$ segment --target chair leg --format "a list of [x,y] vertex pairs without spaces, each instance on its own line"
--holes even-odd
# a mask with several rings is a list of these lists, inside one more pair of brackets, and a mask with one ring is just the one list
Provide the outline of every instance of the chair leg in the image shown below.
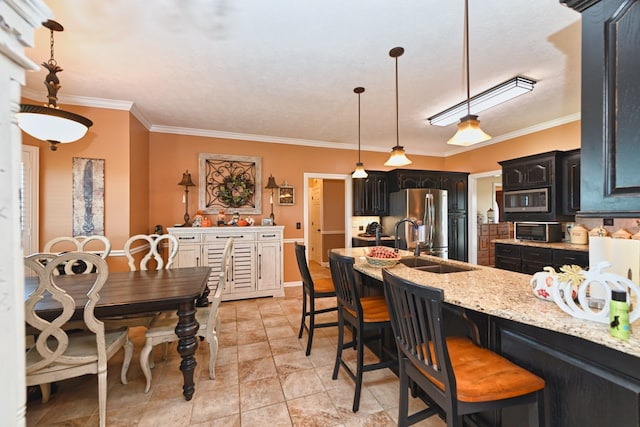
[[128,384],[127,378],[127,374],[133,354],[134,349],[133,344],[128,338],[124,345],[124,359],[121,371],[121,380],[122,384]]
[[332,380],[336,380],[338,376],[338,372],[340,367],[342,355],[344,336],[344,322],[340,309],[337,317],[339,318],[338,323],[338,338],[336,358],[335,364],[332,376]]
[[301,322],[298,337],[298,339],[302,338],[305,322],[305,320],[307,312],[307,294],[305,289],[303,285],[303,293],[302,297],[303,303],[302,307]]
[[147,338],[145,345],[141,351],[140,356],[140,365],[146,379],[145,393],[149,393],[151,382],[151,378],[152,376],[149,364],[150,354],[152,350],[153,346],[151,340]]
[[50,383],[46,383],[44,384],[40,384],[40,388],[42,397],[42,403],[47,403],[50,398],[51,390],[51,385]]
[[210,355],[209,362],[209,367],[210,379],[215,379],[215,362],[217,357],[218,345],[218,341],[217,332],[214,331],[213,336],[208,338],[209,344]]
[[308,342],[307,340],[306,356],[310,355],[313,338],[314,331],[315,327],[315,303],[314,298],[310,295],[309,311],[308,315],[309,315]]
[[536,401],[538,417],[538,424],[540,427],[544,427],[545,425],[545,414],[544,393],[544,389],[541,390],[537,392]]
[[363,377],[364,354],[364,350],[363,333],[354,327],[354,330],[357,335],[357,339],[356,343],[357,349],[357,361],[356,368],[355,389],[354,400],[352,409],[354,413],[358,411],[359,407],[361,392]]
[[98,375],[99,413],[99,421],[100,427],[106,427],[106,413],[107,391],[107,372],[106,370],[103,372],[99,372]]
[[405,360],[401,358],[398,360],[399,366],[399,385],[400,389],[399,400],[398,425],[400,427],[406,427],[409,425],[408,420],[408,388],[409,390],[408,378],[405,372]]

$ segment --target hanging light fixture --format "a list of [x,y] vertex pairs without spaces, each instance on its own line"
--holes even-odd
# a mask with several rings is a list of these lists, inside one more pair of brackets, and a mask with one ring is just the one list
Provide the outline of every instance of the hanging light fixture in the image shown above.
[[472,115],[470,111],[470,75],[469,52],[469,23],[468,0],[465,0],[465,12],[464,17],[465,35],[464,45],[466,65],[466,78],[467,100],[467,115],[460,119],[457,132],[452,138],[448,140],[447,144],[462,146],[469,146],[478,143],[490,140],[491,136],[485,133],[480,127],[480,123],[477,115]]
[[360,96],[366,89],[362,87],[357,87],[353,90],[358,96],[358,160],[355,171],[352,174],[352,178],[358,179],[359,178],[367,178],[368,175],[364,168],[363,164],[360,157],[361,155],[361,141],[360,134],[361,124],[360,119],[361,115],[360,104]]
[[400,47],[396,47],[390,50],[389,55],[395,59],[395,81],[396,103],[396,146],[393,147],[389,159],[383,164],[386,166],[392,166],[397,167],[409,165],[413,162],[407,158],[403,147],[399,145],[399,124],[398,101],[398,57],[404,53],[404,48]]
[[49,142],[51,151],[57,150],[57,144],[73,142],[83,137],[94,122],[77,114],[60,109],[57,105],[57,93],[61,86],[56,73],[63,71],[54,58],[54,31],[63,32],[64,28],[57,21],[49,20],[41,24],[50,30],[50,59],[42,64],[49,72],[45,79],[45,85],[48,91],[48,104],[42,105],[20,104],[20,111],[17,115],[18,125],[23,131],[37,139]]

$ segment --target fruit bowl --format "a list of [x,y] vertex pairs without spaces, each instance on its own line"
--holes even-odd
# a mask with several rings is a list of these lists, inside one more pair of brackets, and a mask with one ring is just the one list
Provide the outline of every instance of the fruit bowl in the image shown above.
[[397,253],[392,249],[387,247],[381,246],[375,246],[377,247],[372,247],[365,250],[365,258],[368,264],[372,266],[377,267],[387,268],[392,267],[396,265],[400,259]]

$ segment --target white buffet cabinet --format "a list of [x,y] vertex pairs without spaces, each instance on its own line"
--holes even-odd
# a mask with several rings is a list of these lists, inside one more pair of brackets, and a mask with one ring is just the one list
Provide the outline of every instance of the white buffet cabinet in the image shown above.
[[180,227],[168,228],[168,232],[179,240],[179,248],[173,267],[210,266],[212,270],[209,280],[210,297],[214,294],[217,284],[223,250],[228,239],[234,237],[231,265],[227,274],[222,300],[232,300],[270,296],[283,296],[283,226],[248,226],[246,227]]

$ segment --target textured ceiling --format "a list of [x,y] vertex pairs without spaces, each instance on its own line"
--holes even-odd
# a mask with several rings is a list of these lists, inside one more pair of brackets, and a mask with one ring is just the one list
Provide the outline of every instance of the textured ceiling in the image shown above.
[[[398,59],[400,144],[410,153],[446,156],[462,150],[445,145],[457,126],[432,127],[424,119],[466,98],[463,59],[463,0],[153,0],[112,0],[106,1],[46,0],[65,32],[55,34],[55,58],[64,70],[61,74],[60,103],[98,104],[100,100],[130,101],[151,130],[234,136],[249,139],[351,148],[357,146],[357,97],[352,88],[362,85],[366,90],[361,96],[361,138],[363,150],[388,151],[396,143],[394,59],[389,56],[390,48],[404,46],[405,54]],[[534,91],[480,114],[481,127],[497,141],[529,130],[578,119],[580,110],[580,15],[555,0],[470,0],[470,75],[472,96],[518,74],[538,81]],[[26,53],[38,64],[49,59],[49,31],[43,27],[36,32],[36,47]],[[45,70],[28,74],[25,96],[44,102],[46,91],[43,86]]]

